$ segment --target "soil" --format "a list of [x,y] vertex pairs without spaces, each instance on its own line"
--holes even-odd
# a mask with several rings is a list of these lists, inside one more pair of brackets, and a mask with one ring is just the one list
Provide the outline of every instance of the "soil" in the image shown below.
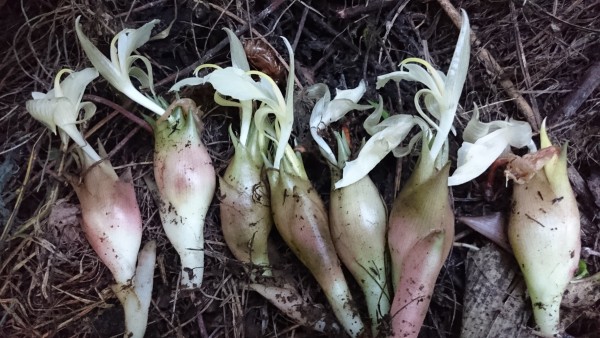
[[[33,91],[45,92],[52,88],[54,76],[63,67],[79,70],[90,65],[78,44],[73,25],[80,14],[86,34],[107,54],[111,38],[123,28],[136,28],[153,19],[162,20],[153,33],[169,29],[168,37],[147,43],[138,50],[152,61],[157,93],[170,101],[175,96],[167,90],[178,79],[189,77],[196,66],[203,63],[226,65],[230,62],[225,26],[237,32],[245,44],[253,67],[285,80],[288,58],[281,36],[294,45],[297,83],[294,138],[301,149],[309,177],[327,204],[330,183],[328,170],[307,130],[312,105],[304,90],[321,81],[331,88],[354,88],[362,78],[369,84],[365,99],[375,102],[380,94],[389,114],[416,113],[412,98],[419,87],[406,81],[375,90],[376,76],[398,70],[398,63],[408,57],[426,58],[438,69],[447,70],[459,31],[444,8],[465,8],[478,41],[473,44],[468,76],[454,123],[459,136],[477,103],[483,120],[514,118],[531,122],[536,131],[542,118],[548,118],[549,133],[557,144],[569,143],[569,175],[578,199],[582,222],[582,258],[590,274],[600,271],[600,91],[596,88],[600,74],[600,3],[593,1],[430,0],[398,1],[304,1],[80,0],[0,1],[0,241],[0,337],[118,337],[124,331],[122,307],[111,290],[112,276],[88,245],[79,226],[80,214],[78,200],[59,167],[66,162],[65,172],[75,174],[79,168],[61,151],[60,140],[28,115],[24,105]],[[244,286],[249,280],[247,267],[235,260],[228,250],[219,226],[218,199],[214,199],[205,224],[206,262],[203,288],[192,294],[178,291],[179,259],[162,230],[156,204],[146,182],[152,179],[153,135],[107,105],[97,101],[98,112],[83,125],[92,144],[101,139],[119,175],[130,167],[144,223],[144,241],[157,240],[158,253],[147,337],[315,337],[319,334],[292,322],[261,297]],[[461,334],[463,302],[467,289],[465,264],[470,249],[485,246],[490,241],[461,223],[456,223],[456,245],[438,277],[436,290],[420,337],[455,337]],[[204,139],[218,174],[223,174],[234,151],[226,128],[239,123],[236,112],[215,106],[210,85],[184,91],[181,96],[193,98],[203,110]],[[508,211],[511,193],[498,172],[491,191],[486,175],[451,190],[456,217]],[[328,303],[315,281],[274,231],[272,235],[275,266],[296,282],[306,300],[317,305]],[[411,156],[398,160],[390,155],[370,174],[389,206],[417,160]],[[600,337],[599,301],[582,308],[565,331],[575,337]],[[139,116],[146,113],[98,78],[85,92],[104,98]],[[339,124],[348,128],[356,149],[366,134],[361,125],[368,112],[354,112]],[[455,153],[463,140],[450,136],[451,155]],[[359,304],[362,300],[357,283],[350,282]],[[519,309],[529,319],[529,306]],[[522,325],[532,327],[532,319]]]

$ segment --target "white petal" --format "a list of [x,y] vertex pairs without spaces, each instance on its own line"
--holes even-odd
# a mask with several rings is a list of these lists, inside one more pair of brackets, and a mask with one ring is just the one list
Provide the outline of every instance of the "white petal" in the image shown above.
[[169,92],[174,91],[180,91],[182,87],[191,86],[195,86],[205,84],[206,82],[205,78],[195,77],[190,77],[192,78],[187,78],[179,81],[174,84],[169,90]]
[[138,67],[134,66],[134,67],[129,68],[129,76],[135,79],[139,82],[140,82],[140,88],[149,88],[150,84],[149,76],[148,75],[145,71]]
[[414,81],[419,82],[423,84],[437,95],[441,97],[440,87],[439,89],[435,80],[429,72],[420,64],[410,63],[402,64],[403,70],[382,75],[378,76],[376,85],[377,89],[383,87],[389,80],[393,80],[397,82],[403,81]]
[[311,128],[310,131],[312,136],[314,140],[317,144],[321,153],[322,156],[333,165],[337,165],[337,160],[330,147],[324,139],[319,135],[319,131],[315,128]]
[[355,103],[357,103],[362,97],[365,94],[366,90],[366,84],[364,80],[361,80],[359,84],[356,88],[352,89],[348,89],[344,90],[336,89],[336,95],[333,100],[340,99],[347,99]]
[[379,125],[383,112],[383,99],[381,95],[379,95],[379,101],[377,106],[375,110],[367,117],[363,123],[363,127],[370,136],[381,130],[376,127]]
[[46,94],[47,93],[36,92],[32,92],[31,94],[33,99],[53,98],[54,97],[53,95],[49,95],[50,93],[50,92]]
[[141,84],[141,88],[149,88],[154,96],[156,96],[153,80],[153,75],[152,66],[150,62],[146,57],[142,56],[135,55],[129,57],[128,60],[129,66],[136,60],[140,60],[145,64],[146,71],[142,70],[141,68],[128,66],[128,74],[131,78],[137,71],[137,75],[141,78],[136,77]]
[[452,129],[457,107],[467,74],[470,55],[470,30],[469,21],[466,13],[463,9],[462,14],[463,20],[459,36],[451,63],[445,79],[445,86],[443,96],[443,101],[438,101],[440,114],[439,128],[431,148],[431,156],[436,158],[447,140],[448,134]]
[[337,165],[338,163],[331,149],[325,140],[321,136],[319,132],[326,129],[332,123],[340,119],[352,110],[364,110],[372,108],[371,106],[357,104],[356,102],[361,99],[367,89],[363,80],[357,88],[346,90],[337,90],[337,96],[332,100],[330,100],[330,94],[328,88],[323,84],[319,84],[312,86],[309,90],[313,97],[318,94],[322,94],[322,97],[316,102],[311,114],[310,121],[310,130],[313,138],[319,146],[322,155],[333,165]]
[[273,101],[272,94],[267,91],[259,84],[253,80],[251,76],[247,74],[239,68],[227,67],[228,68],[217,69],[212,72],[203,78],[205,82],[211,83],[211,84],[220,94],[228,96],[241,101],[254,100],[262,101],[270,105],[276,106],[278,103]]
[[480,114],[478,109],[475,104],[473,114],[467,125],[464,130],[462,135],[464,142],[473,143],[479,139],[490,133],[490,124],[481,122],[479,119]]
[[128,57],[133,53],[133,51],[145,44],[150,38],[153,27],[160,21],[156,19],[149,22],[137,29],[126,29],[118,33],[117,48],[118,51],[119,65],[121,65],[121,73],[128,73],[126,66]]
[[111,61],[100,52],[84,34],[81,28],[81,24],[79,22],[81,17],[79,16],[76,21],[76,25],[75,26],[77,35],[79,39],[81,47],[82,47],[86,55],[92,64],[97,70],[111,85],[120,90],[122,82],[130,82],[128,76],[124,76],[120,73],[120,69],[116,68]]
[[431,93],[433,92],[428,92],[424,90],[423,93],[423,97],[426,109],[438,122],[442,116],[438,115],[440,114],[440,106],[438,102],[438,98],[434,97],[436,96]]
[[433,67],[427,63],[427,67],[431,69],[424,68],[423,64],[415,63],[407,63],[402,65],[403,68],[408,70],[411,77],[404,80],[421,82],[423,84],[428,88],[437,96],[443,95],[442,88],[439,88],[438,82],[429,71],[437,72],[435,74],[439,76],[439,71],[433,69]]
[[[78,105],[82,98],[84,92],[89,83],[98,77],[99,75],[96,69],[92,68],[87,68],[83,70],[78,72],[74,72],[68,75],[60,84],[64,97],[66,97],[70,100],[73,105]],[[75,110],[75,118],[76,118],[78,111]]]
[[458,166],[454,173],[450,176],[448,181],[450,186],[462,184],[479,176],[506,150],[509,145],[513,145],[519,147],[527,146],[528,142],[526,139],[531,140],[531,128],[527,134],[526,126],[520,124],[516,124],[506,128],[499,129],[481,138],[474,143],[464,142],[458,152]]
[[322,84],[317,84],[319,85],[312,86],[313,90],[325,88],[323,95],[315,104],[310,117],[309,123],[311,135],[319,147],[322,156],[332,164],[336,164],[336,159],[330,147],[322,137],[319,132],[326,129],[328,125],[323,120],[323,115],[330,100],[330,93],[326,86]]
[[458,152],[458,167],[448,179],[448,185],[452,186],[465,183],[481,175],[502,153],[508,146],[505,135],[506,130],[500,129],[493,133],[486,139],[482,139],[474,144],[466,142],[462,145]]
[[367,105],[360,105],[350,100],[346,99],[334,99],[328,104],[325,112],[322,118],[323,122],[328,125],[339,120],[343,117],[349,112],[353,110],[366,110],[374,107]]
[[45,98],[41,99],[28,100],[26,103],[26,109],[32,117],[43,124],[54,133],[56,133],[56,124],[54,115],[58,108],[65,105],[70,106],[70,101],[66,98],[57,99],[55,98]]
[[[295,66],[293,50],[289,42],[286,38],[282,37],[283,40],[289,55],[289,72],[287,81],[285,101],[285,110],[279,115],[276,116],[280,127],[280,133],[273,163],[275,168],[278,169],[284,154],[285,149],[289,146],[288,142],[291,135],[294,119],[294,100]],[[300,165],[303,162],[299,161]]]
[[310,128],[321,130],[325,129],[329,125],[324,123],[323,119],[323,115],[325,114],[327,106],[330,101],[330,94],[326,87],[325,88],[326,90],[316,102],[312,110],[309,122]]
[[265,102],[274,107],[278,106],[285,107],[285,100],[278,86],[269,78],[264,77],[260,77],[260,81],[258,83],[259,86],[270,99],[272,103]]
[[78,109],[78,111],[82,109],[84,110],[84,116],[82,120],[77,121],[77,123],[81,123],[86,121],[90,119],[95,113],[97,108],[95,104],[94,103],[85,101],[80,103]]
[[243,46],[241,42],[235,34],[234,32],[227,28],[224,28],[228,36],[230,44],[230,50],[232,63],[233,67],[238,68],[244,71],[249,71],[250,69],[245,52]]
[[[386,155],[400,144],[406,137],[414,125],[414,117],[407,115],[393,115],[399,117],[394,124],[372,136],[364,145],[356,159],[347,163],[343,170],[343,176],[341,180],[335,183],[335,188],[338,189],[354,183],[366,176]],[[384,122],[390,119],[388,117]]]
[[419,142],[422,138],[423,132],[419,132],[419,133],[412,137],[409,143],[406,147],[397,147],[392,151],[393,155],[397,158],[399,158],[407,156],[411,153],[415,146],[417,142]]
[[469,19],[465,10],[461,10],[462,14],[462,22],[459,37],[455,49],[452,60],[447,73],[446,80],[446,95],[458,101],[463,88],[467,73],[470,55],[470,30]]

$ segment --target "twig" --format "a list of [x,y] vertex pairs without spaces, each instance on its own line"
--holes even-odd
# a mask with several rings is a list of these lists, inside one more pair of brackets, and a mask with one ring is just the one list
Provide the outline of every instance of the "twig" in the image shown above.
[[292,50],[295,52],[301,35],[305,25],[307,14],[308,16],[309,8],[305,7],[303,11],[298,30],[294,39],[292,46]]
[[385,49],[385,45],[387,41],[391,30],[394,25],[395,22],[400,14],[406,6],[408,4],[409,0],[404,0],[403,2],[399,3],[399,6],[397,7],[391,20],[385,22],[386,29],[385,33],[381,41],[381,47],[379,53],[378,62],[381,63],[381,59],[383,51],[384,50],[386,50],[386,55],[387,53],[389,56],[389,52]]
[[[514,3],[511,1],[509,4],[511,14],[511,18],[515,32],[515,37],[516,51],[519,61],[520,67],[522,71],[527,88],[529,91],[533,91],[533,87],[528,67],[524,49],[519,28],[517,15]],[[529,95],[530,103],[531,101],[532,108],[536,116],[540,116],[539,109],[535,96],[536,95],[532,92]]]
[[113,157],[116,152],[123,148],[126,143],[139,131],[141,127],[140,126],[136,126],[123,138],[121,140],[111,151],[111,152],[107,154],[107,158],[109,159]]
[[[521,95],[511,80],[506,77],[503,69],[496,60],[486,48],[482,47],[482,43],[478,39],[474,32],[471,30],[470,39],[473,45],[478,48],[477,56],[481,62],[483,62],[486,69],[489,73],[494,74],[501,79],[500,83],[510,98],[514,100],[517,107],[525,117],[531,126],[533,130],[537,132],[541,123],[541,117],[535,113],[527,101]],[[438,0],[439,4],[457,27],[461,27],[461,16],[457,9],[447,0]]]
[[345,8],[335,11],[339,18],[344,19],[351,19],[355,17],[382,9],[395,3],[395,1],[387,0],[378,0],[376,1],[371,1],[367,3],[367,4],[363,6],[358,6]]
[[132,4],[128,12],[125,12],[115,15],[114,18],[118,18],[121,17],[126,16],[125,21],[129,20],[128,19],[130,14],[148,9],[162,4],[168,1],[169,0],[158,0],[140,6],[136,8],[132,8],[135,4],[135,2],[132,2]]
[[207,331],[206,326],[203,319],[203,315],[202,313],[198,313],[197,316],[197,322],[200,333],[200,336],[203,338],[209,338],[208,332]]
[[324,56],[318,60],[312,68],[311,71],[314,72],[315,72],[326,63],[329,58],[334,54],[336,50],[333,48],[329,48]]
[[17,199],[14,205],[13,210],[2,230],[0,237],[0,252],[1,250],[5,239],[15,219],[21,204],[23,202],[25,193],[27,192],[27,187],[30,181],[31,174],[33,169],[33,165],[36,160],[37,159],[40,141],[45,133],[41,133],[36,141],[33,146],[31,152],[27,166],[25,176],[23,182],[18,190],[18,194]]
[[309,18],[314,21],[317,25],[326,31],[326,32],[335,36],[334,40],[337,39],[352,50],[357,53],[361,53],[360,52],[359,48],[341,36],[341,33],[336,30],[323,21],[322,19],[315,14],[311,12],[310,14],[309,12]]
[[561,19],[553,14],[548,12],[541,7],[535,3],[531,1],[528,1],[528,4],[535,8],[535,11],[532,12],[536,13],[537,12],[542,13],[554,20],[579,30],[586,31],[586,32],[600,34],[600,30],[593,29],[577,25]]
[[585,73],[577,86],[577,89],[571,92],[564,101],[562,106],[557,113],[550,116],[551,121],[555,123],[559,121],[568,119],[574,116],[577,111],[592,93],[600,84],[600,60],[592,64]]
[[88,100],[105,105],[117,111],[122,114],[133,122],[137,124],[148,132],[153,133],[152,128],[147,122],[140,118],[135,115],[119,105],[111,101],[101,97],[95,95],[88,94],[84,95],[84,100]]
[[[180,73],[187,74],[192,72],[196,68],[200,65],[204,63],[218,53],[226,46],[228,45],[229,41],[225,39],[220,42],[214,47],[207,51],[201,59],[194,63],[175,73],[170,75],[159,81],[155,83],[155,88],[163,86],[168,83],[172,82],[178,77]],[[257,15],[255,19],[250,23],[254,24],[258,22],[263,19],[274,11],[281,5],[285,2],[282,0],[273,0],[271,4]],[[235,31],[236,36],[239,36],[249,30],[250,24],[246,23],[242,27]]]

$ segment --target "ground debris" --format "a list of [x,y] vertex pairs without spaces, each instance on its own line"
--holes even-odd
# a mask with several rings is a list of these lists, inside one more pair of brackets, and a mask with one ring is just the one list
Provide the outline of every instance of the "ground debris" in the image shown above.
[[[375,102],[381,93],[388,113],[416,113],[412,97],[421,88],[405,83],[374,90],[377,75],[398,70],[398,62],[408,57],[424,57],[441,70],[447,68],[458,31],[436,1],[244,1],[86,0],[0,1],[0,216],[0,234],[9,216],[14,220],[0,251],[0,337],[22,338],[39,337],[104,337],[120,335],[122,315],[110,287],[112,277],[93,252],[79,227],[77,200],[60,171],[77,175],[77,164],[60,150],[59,139],[25,113],[24,105],[34,91],[48,91],[58,70],[66,67],[79,70],[90,66],[75,40],[74,21],[80,14],[91,39],[106,53],[113,34],[156,18],[161,19],[160,32],[175,18],[169,38],[149,43],[138,51],[152,60],[157,93],[173,100],[167,89],[178,79],[192,76],[192,70],[201,63],[230,64],[224,26],[234,30],[242,40],[259,40],[272,47],[272,58],[285,70],[286,55],[280,35],[294,41],[298,83],[305,88],[311,83],[325,82],[330,89],[355,87],[362,78],[370,85],[365,98]],[[207,214],[205,283],[193,297],[178,291],[179,265],[177,255],[166,239],[150,189],[143,179],[152,173],[152,141],[149,132],[130,133],[136,125],[104,104],[98,104],[97,115],[82,124],[89,142],[102,141],[108,149],[122,147],[109,158],[119,171],[130,167],[144,223],[144,241],[157,240],[159,254],[147,337],[316,337],[315,332],[290,321],[256,292],[247,291],[248,277],[226,247],[219,225],[217,198]],[[502,86],[511,82],[513,93],[529,101],[536,100],[541,118],[560,112],[563,105],[598,59],[598,3],[582,1],[568,2],[488,1],[465,0],[451,3],[468,11],[474,32],[504,72],[491,74],[474,51],[455,126],[459,135],[469,119],[474,102],[481,106],[482,119],[525,118]],[[429,312],[424,337],[506,337],[525,335],[529,310],[517,270],[509,256],[491,245],[465,256],[455,248]],[[600,90],[594,90],[580,103],[576,114],[566,113],[548,128],[558,144],[569,142],[569,164],[576,171],[582,215],[583,246],[600,253],[600,238],[597,214],[600,209],[599,134],[600,117],[597,113]],[[212,87],[202,85],[189,93],[205,113],[203,138],[218,172],[222,173],[233,153],[227,127],[239,123],[236,110],[214,109]],[[312,304],[326,304],[325,298],[314,280],[274,233],[272,239],[277,249],[275,264],[299,285],[300,294]],[[294,134],[299,140],[308,174],[325,200],[329,197],[329,175],[308,135],[308,127],[297,126]],[[506,203],[484,201],[476,183],[453,188],[456,213],[483,214],[505,211]],[[386,159],[371,175],[389,206],[394,195],[395,166],[406,168],[398,178],[400,186],[417,159]],[[572,322],[570,332],[583,335],[598,332],[598,303],[583,310],[565,311],[565,323]],[[105,98],[141,117],[141,111],[99,79],[85,92]],[[358,143],[366,134],[361,126],[366,114],[356,112],[342,122]],[[312,106],[299,93],[297,121],[307,121]],[[586,257],[591,274],[600,270],[599,256]],[[451,154],[463,140],[450,137]],[[15,209],[15,197],[22,187],[23,203]],[[479,238],[465,238],[481,247]]]

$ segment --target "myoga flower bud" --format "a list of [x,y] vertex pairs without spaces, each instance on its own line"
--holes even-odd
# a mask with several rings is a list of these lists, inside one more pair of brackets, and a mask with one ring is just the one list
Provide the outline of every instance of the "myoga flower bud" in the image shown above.
[[135,273],[137,257],[141,242],[142,230],[142,223],[141,214],[137,202],[130,172],[128,170],[123,177],[119,178],[108,160],[96,163],[85,153],[83,153],[83,178],[81,182],[72,180],[72,185],[79,199],[82,210],[82,226],[87,239],[98,256],[112,273],[117,283],[123,285],[130,283]]
[[[352,179],[352,183],[335,190],[336,183],[340,181],[342,172],[351,153],[348,138],[335,132],[338,148],[337,158],[321,134],[328,128],[331,123],[340,119],[352,109],[367,109],[371,107],[357,104],[366,91],[365,81],[361,81],[357,88],[344,90],[338,90],[333,101],[326,85],[318,84],[308,88],[309,94],[319,98],[314,107],[310,119],[311,135],[318,145],[322,155],[329,163],[332,182],[329,213],[331,234],[335,248],[341,260],[359,283],[365,296],[371,323],[371,333],[376,337],[382,317],[388,313],[390,304],[386,250],[386,212],[384,202],[376,187],[368,176],[368,169],[361,168],[360,172]],[[375,114],[379,114],[384,110],[381,100]]]
[[247,148],[237,145],[234,156],[223,177],[219,178],[220,196],[220,210],[222,229],[226,243],[236,258],[243,262],[251,263],[266,269],[263,274],[270,275],[267,241],[273,224],[270,204],[269,193],[265,184],[261,178],[261,168],[252,157]]
[[[215,174],[211,159],[201,140],[195,119],[196,106],[192,100],[183,99],[173,102],[163,117],[154,123],[155,145],[154,172],[161,200],[159,210],[164,229],[167,236],[180,256],[182,267],[182,285],[187,288],[196,288],[201,286],[204,269],[204,227],[205,217],[213,197],[216,184]],[[176,122],[172,123],[163,119],[169,116]]]
[[[254,114],[253,101],[256,97],[246,97],[248,90],[257,89],[249,73],[249,65],[241,42],[231,30],[225,28],[229,39],[232,62],[230,69],[223,69],[215,65],[201,65],[197,70],[208,67],[215,68],[215,72],[202,78],[196,77],[182,80],[175,84],[171,90],[179,90],[182,86],[197,85],[207,82],[212,84],[217,90],[214,97],[216,103],[223,106],[238,107],[240,111],[240,123],[239,138],[234,133],[230,125],[229,133],[236,151],[223,177],[219,177],[220,197],[220,212],[222,229],[225,241],[235,257],[244,263],[252,263],[265,269],[262,275],[270,275],[267,247],[267,240],[272,227],[272,220],[270,209],[269,193],[261,176],[263,161],[261,152],[265,150],[267,143],[265,137],[257,132],[252,118]],[[230,71],[238,75],[224,76],[219,75]],[[250,87],[239,85],[238,80]]]
[[[389,314],[390,300],[388,280],[388,271],[386,255],[386,226],[387,217],[384,203],[376,187],[369,177],[365,176],[358,181],[348,186],[330,191],[330,213],[331,233],[336,250],[341,260],[350,271],[359,284],[365,296],[367,307],[372,323],[372,332],[375,337],[383,316]],[[338,169],[332,169],[332,182],[339,180]]]
[[[395,292],[390,311],[393,337],[417,337],[427,312],[437,277],[451,249],[454,236],[454,216],[449,201],[447,180],[449,171],[449,163],[438,173],[427,173],[423,175],[422,159],[429,155],[424,150],[420,162],[407,183],[394,202],[390,215],[388,237],[392,266],[392,282]],[[432,165],[429,170],[435,170]]]
[[332,241],[327,214],[321,199],[307,178],[288,173],[284,170],[271,169],[268,174],[271,191],[271,203],[274,221],[279,232],[286,243],[300,260],[311,272],[322,288],[336,316],[348,334],[353,338],[364,334],[364,325],[355,306]]
[[[525,279],[532,304],[535,321],[541,334],[545,336],[555,336],[559,331],[559,310],[562,297],[567,285],[573,278],[578,266],[581,246],[580,235],[580,218],[577,203],[567,175],[566,145],[559,154],[558,148],[551,146],[544,126],[542,126],[541,137],[542,150],[537,153],[526,155],[521,159],[531,164],[534,169],[533,175],[522,175],[523,165],[516,169],[511,163],[507,168],[507,176],[514,177],[513,173],[518,172],[520,177],[532,176],[527,182],[514,185],[513,196],[508,233],[511,246]],[[540,159],[544,160],[543,168],[534,168],[540,166]]]
[[[125,309],[125,324],[126,328],[125,337],[130,338],[142,338],[146,330],[148,310],[151,298],[156,246],[153,241],[147,244],[138,255],[142,234],[142,221],[140,211],[136,199],[130,170],[122,178],[118,178],[108,159],[101,162],[95,162],[82,149],[80,152],[83,162],[83,182],[70,179],[80,201],[82,210],[82,226],[87,239],[98,256],[112,273],[116,281],[112,288]],[[106,158],[106,153],[100,144],[100,155]]]

